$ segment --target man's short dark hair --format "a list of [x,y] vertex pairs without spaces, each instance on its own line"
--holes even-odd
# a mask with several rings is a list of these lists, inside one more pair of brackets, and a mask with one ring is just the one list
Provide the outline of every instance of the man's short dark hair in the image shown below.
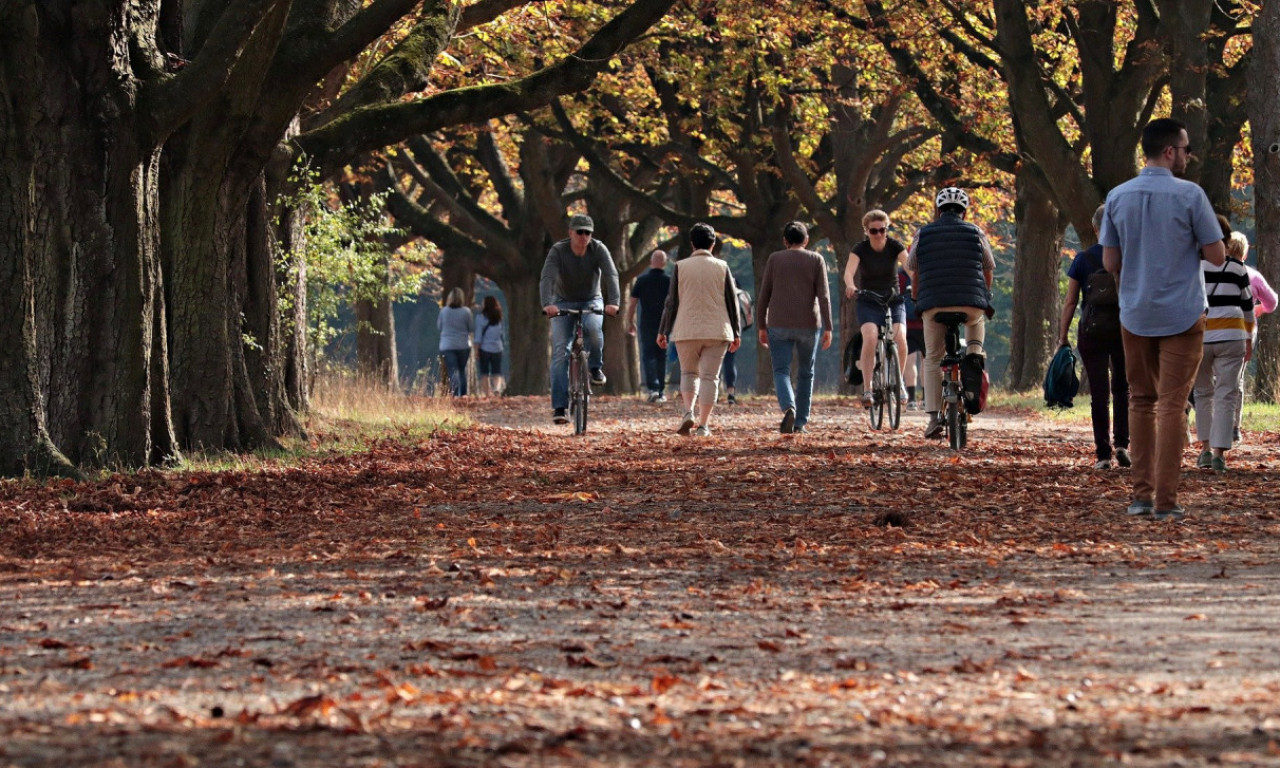
[[1142,131],[1141,147],[1145,158],[1155,158],[1160,156],[1166,148],[1177,145],[1180,139],[1181,133],[1187,127],[1183,123],[1171,118],[1158,118],[1148,123]]
[[716,240],[716,235],[715,231],[709,224],[703,223],[697,223],[691,228],[689,237],[692,245],[697,249],[710,249],[714,244]]
[[804,243],[808,237],[808,230],[806,225],[798,221],[792,221],[785,226],[783,234],[785,244],[790,245],[799,245]]

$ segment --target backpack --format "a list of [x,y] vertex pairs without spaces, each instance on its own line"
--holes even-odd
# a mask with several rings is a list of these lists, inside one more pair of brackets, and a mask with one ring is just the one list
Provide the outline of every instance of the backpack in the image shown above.
[[858,387],[863,384],[863,376],[859,364],[862,346],[862,337],[860,332],[855,332],[848,341],[844,350],[843,368],[845,381],[851,386]]
[[749,293],[744,289],[739,288],[736,290],[739,309],[740,327],[740,331],[745,331],[753,326],[754,322],[754,315],[752,301]]
[[1058,350],[1048,367],[1044,381],[1044,395],[1047,408],[1073,408],[1073,400],[1079,390],[1079,380],[1076,370],[1076,355],[1069,344],[1063,344]]
[[964,391],[964,403],[966,411],[970,414],[976,415],[982,412],[986,407],[990,383],[989,377],[985,369],[985,356],[977,353],[967,353],[961,360],[961,379]]
[[1078,335],[1092,338],[1103,337],[1117,337],[1120,333],[1120,315],[1117,283],[1114,275],[1104,270],[1098,270],[1087,277],[1083,295],[1084,299],[1078,331]]

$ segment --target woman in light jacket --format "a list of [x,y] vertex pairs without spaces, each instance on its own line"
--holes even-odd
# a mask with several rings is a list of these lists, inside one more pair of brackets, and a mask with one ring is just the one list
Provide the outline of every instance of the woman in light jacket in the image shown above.
[[448,292],[446,304],[439,313],[437,324],[440,333],[439,352],[444,357],[452,395],[458,397],[467,395],[467,365],[471,350],[471,339],[474,332],[474,318],[470,309],[464,305],[464,294],[461,288],[456,287]]
[[727,263],[709,252],[717,240],[714,228],[700,222],[691,229],[689,238],[695,251],[675,265],[657,342],[660,347],[667,348],[669,341],[675,342],[681,370],[681,393],[685,410],[678,433],[686,436],[694,429],[696,404],[696,436],[711,436],[708,422],[715,403],[721,366],[726,352],[737,350],[740,344],[740,319],[738,313],[737,288]]

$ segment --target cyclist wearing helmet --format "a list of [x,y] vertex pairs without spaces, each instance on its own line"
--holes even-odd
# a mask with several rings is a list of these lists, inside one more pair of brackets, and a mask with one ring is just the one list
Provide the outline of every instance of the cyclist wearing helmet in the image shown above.
[[993,278],[994,260],[987,237],[981,228],[965,220],[970,201],[966,192],[956,187],[946,187],[935,198],[936,220],[918,230],[909,253],[907,269],[912,279],[912,289],[918,313],[923,317],[926,349],[924,369],[925,408],[931,416],[925,432],[925,438],[941,438],[945,426],[939,415],[941,402],[941,362],[945,349],[945,327],[932,319],[940,312],[963,312],[968,317],[965,330],[969,353],[982,354],[986,318],[993,314],[990,290]]

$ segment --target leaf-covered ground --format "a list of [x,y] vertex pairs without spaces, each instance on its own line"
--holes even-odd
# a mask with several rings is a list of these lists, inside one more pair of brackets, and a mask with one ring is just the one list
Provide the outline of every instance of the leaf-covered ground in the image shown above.
[[479,427],[406,446],[390,443],[258,473],[122,475],[96,484],[0,484],[0,766],[369,766],[1104,765],[1280,764],[1280,557],[1276,434],[1248,432],[1225,477],[1185,470],[1183,501],[1192,513],[1181,523],[1126,520],[1127,473],[1091,471],[1088,432],[1023,414],[983,414],[971,430],[971,449],[959,456],[920,437],[922,418],[913,412],[901,433],[871,432],[853,401],[821,399],[810,435],[779,436],[775,406],[764,397],[717,411],[713,438],[677,437],[675,407],[614,398],[598,400],[592,433],[579,439],[548,423],[545,397],[467,403]]

